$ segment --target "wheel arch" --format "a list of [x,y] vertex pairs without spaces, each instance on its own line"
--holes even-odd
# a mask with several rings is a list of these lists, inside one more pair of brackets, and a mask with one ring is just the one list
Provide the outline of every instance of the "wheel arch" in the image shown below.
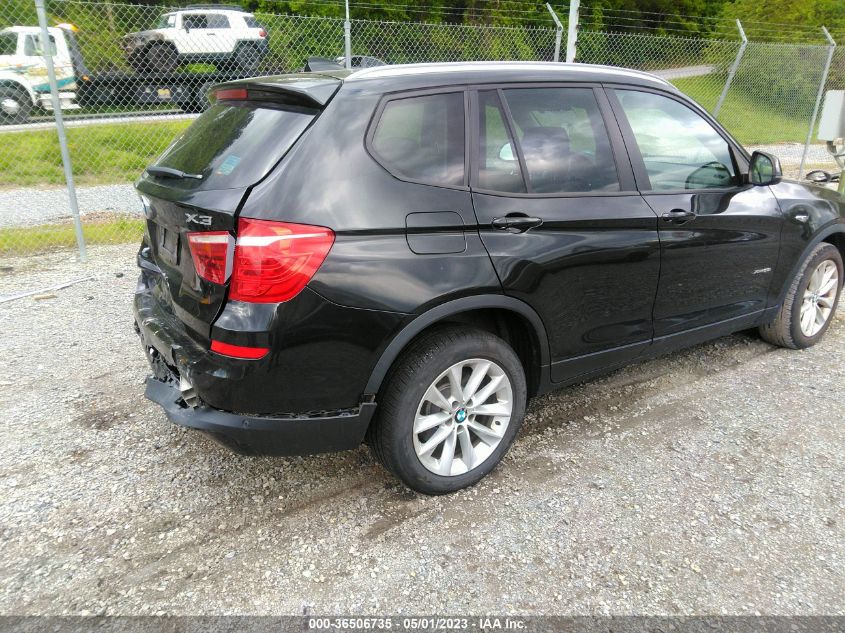
[[0,79],[0,87],[18,89],[28,96],[32,105],[37,107],[38,103],[38,100],[35,92],[31,86],[26,83],[15,78],[10,78],[4,77]]
[[479,295],[456,299],[441,304],[417,316],[394,337],[381,354],[371,374],[364,393],[375,395],[381,389],[393,366],[410,344],[421,335],[436,327],[447,325],[462,324],[480,328],[502,337],[512,346],[523,364],[530,395],[538,393],[546,382],[549,362],[549,344],[544,324],[537,313],[527,304],[517,299],[503,295]]
[[836,222],[818,231],[814,237],[807,244],[793,265],[778,296],[777,306],[781,306],[783,303],[792,281],[803,263],[812,251],[815,248],[821,243],[828,243],[834,245],[839,251],[845,262],[845,222]]

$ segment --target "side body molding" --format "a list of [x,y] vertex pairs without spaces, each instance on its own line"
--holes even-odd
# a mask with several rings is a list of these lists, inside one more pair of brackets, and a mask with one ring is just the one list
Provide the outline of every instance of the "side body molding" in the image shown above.
[[527,304],[517,299],[503,295],[476,295],[448,301],[433,308],[417,316],[396,335],[382,353],[373,370],[365,389],[366,394],[377,394],[389,369],[410,341],[427,327],[450,316],[469,311],[483,309],[501,309],[513,312],[525,318],[532,326],[539,345],[540,363],[540,387],[548,383],[549,347],[545,327],[538,314]]

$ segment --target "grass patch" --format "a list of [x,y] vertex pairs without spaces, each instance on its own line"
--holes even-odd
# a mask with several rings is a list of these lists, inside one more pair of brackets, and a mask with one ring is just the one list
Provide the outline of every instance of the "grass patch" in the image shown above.
[[[0,229],[0,255],[27,255],[67,248],[76,247],[75,227],[71,221],[56,224]],[[140,242],[144,232],[144,223],[142,219],[121,217],[92,221],[83,217],[83,234],[87,245],[98,244],[116,244]]]
[[[67,135],[75,181],[79,185],[132,182],[192,121],[180,121],[102,124],[67,128]],[[4,186],[26,186],[50,184],[65,185],[57,134],[54,130],[36,130],[2,133],[3,159],[0,163]]]
[[[793,112],[767,107],[760,98],[756,98],[731,88],[718,116],[721,123],[743,144],[765,144],[783,142],[805,142],[809,121],[809,117],[798,116]],[[674,85],[712,113],[722,89],[722,83],[716,84],[710,76],[703,76],[672,80]]]

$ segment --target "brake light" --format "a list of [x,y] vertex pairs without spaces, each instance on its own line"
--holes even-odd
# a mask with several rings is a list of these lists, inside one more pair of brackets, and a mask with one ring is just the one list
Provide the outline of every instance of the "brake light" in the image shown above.
[[232,89],[220,89],[215,92],[215,97],[217,101],[232,100],[246,100],[248,96],[247,90],[243,88],[236,88]]
[[249,347],[230,344],[215,340],[211,340],[211,350],[219,354],[231,357],[245,359],[260,359],[269,352],[269,348]]
[[261,38],[265,38],[267,34],[265,30],[264,29],[260,29],[258,33],[259,37]]
[[334,233],[326,227],[241,218],[239,223],[229,295],[232,300],[257,303],[273,303],[287,301],[296,296],[311,279],[325,259],[334,242]]
[[201,278],[216,284],[224,284],[228,277],[228,270],[229,254],[234,240],[227,231],[218,232],[195,232],[187,234],[188,243],[196,272]]

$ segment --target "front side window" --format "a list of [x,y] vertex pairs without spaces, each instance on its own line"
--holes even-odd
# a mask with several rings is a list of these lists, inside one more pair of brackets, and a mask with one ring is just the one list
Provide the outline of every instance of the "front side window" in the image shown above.
[[429,184],[448,186],[460,186],[464,184],[465,159],[464,96],[462,92],[438,94],[396,99],[388,102],[382,112],[372,138],[372,148],[384,166],[400,177]]
[[566,88],[551,87],[507,89],[502,91],[510,113],[515,135],[527,170],[527,178],[531,193],[548,193],[614,192],[621,190],[609,138],[597,100],[591,88]]
[[[38,35],[27,35],[25,40],[24,49],[24,56],[43,56],[44,52],[41,46],[41,37],[39,33]],[[50,49],[49,55],[53,58],[56,54],[57,50],[54,36],[49,35]]]
[[616,93],[631,127],[644,162],[652,191],[721,188],[737,184],[736,173],[729,145],[706,120],[690,108],[671,98],[654,93],[617,89]]
[[183,24],[186,29],[205,29],[209,28],[208,23],[208,17],[204,14],[188,14],[183,16]]
[[165,14],[158,19],[157,28],[163,29],[167,28],[171,28],[175,27],[176,23],[176,14]]

